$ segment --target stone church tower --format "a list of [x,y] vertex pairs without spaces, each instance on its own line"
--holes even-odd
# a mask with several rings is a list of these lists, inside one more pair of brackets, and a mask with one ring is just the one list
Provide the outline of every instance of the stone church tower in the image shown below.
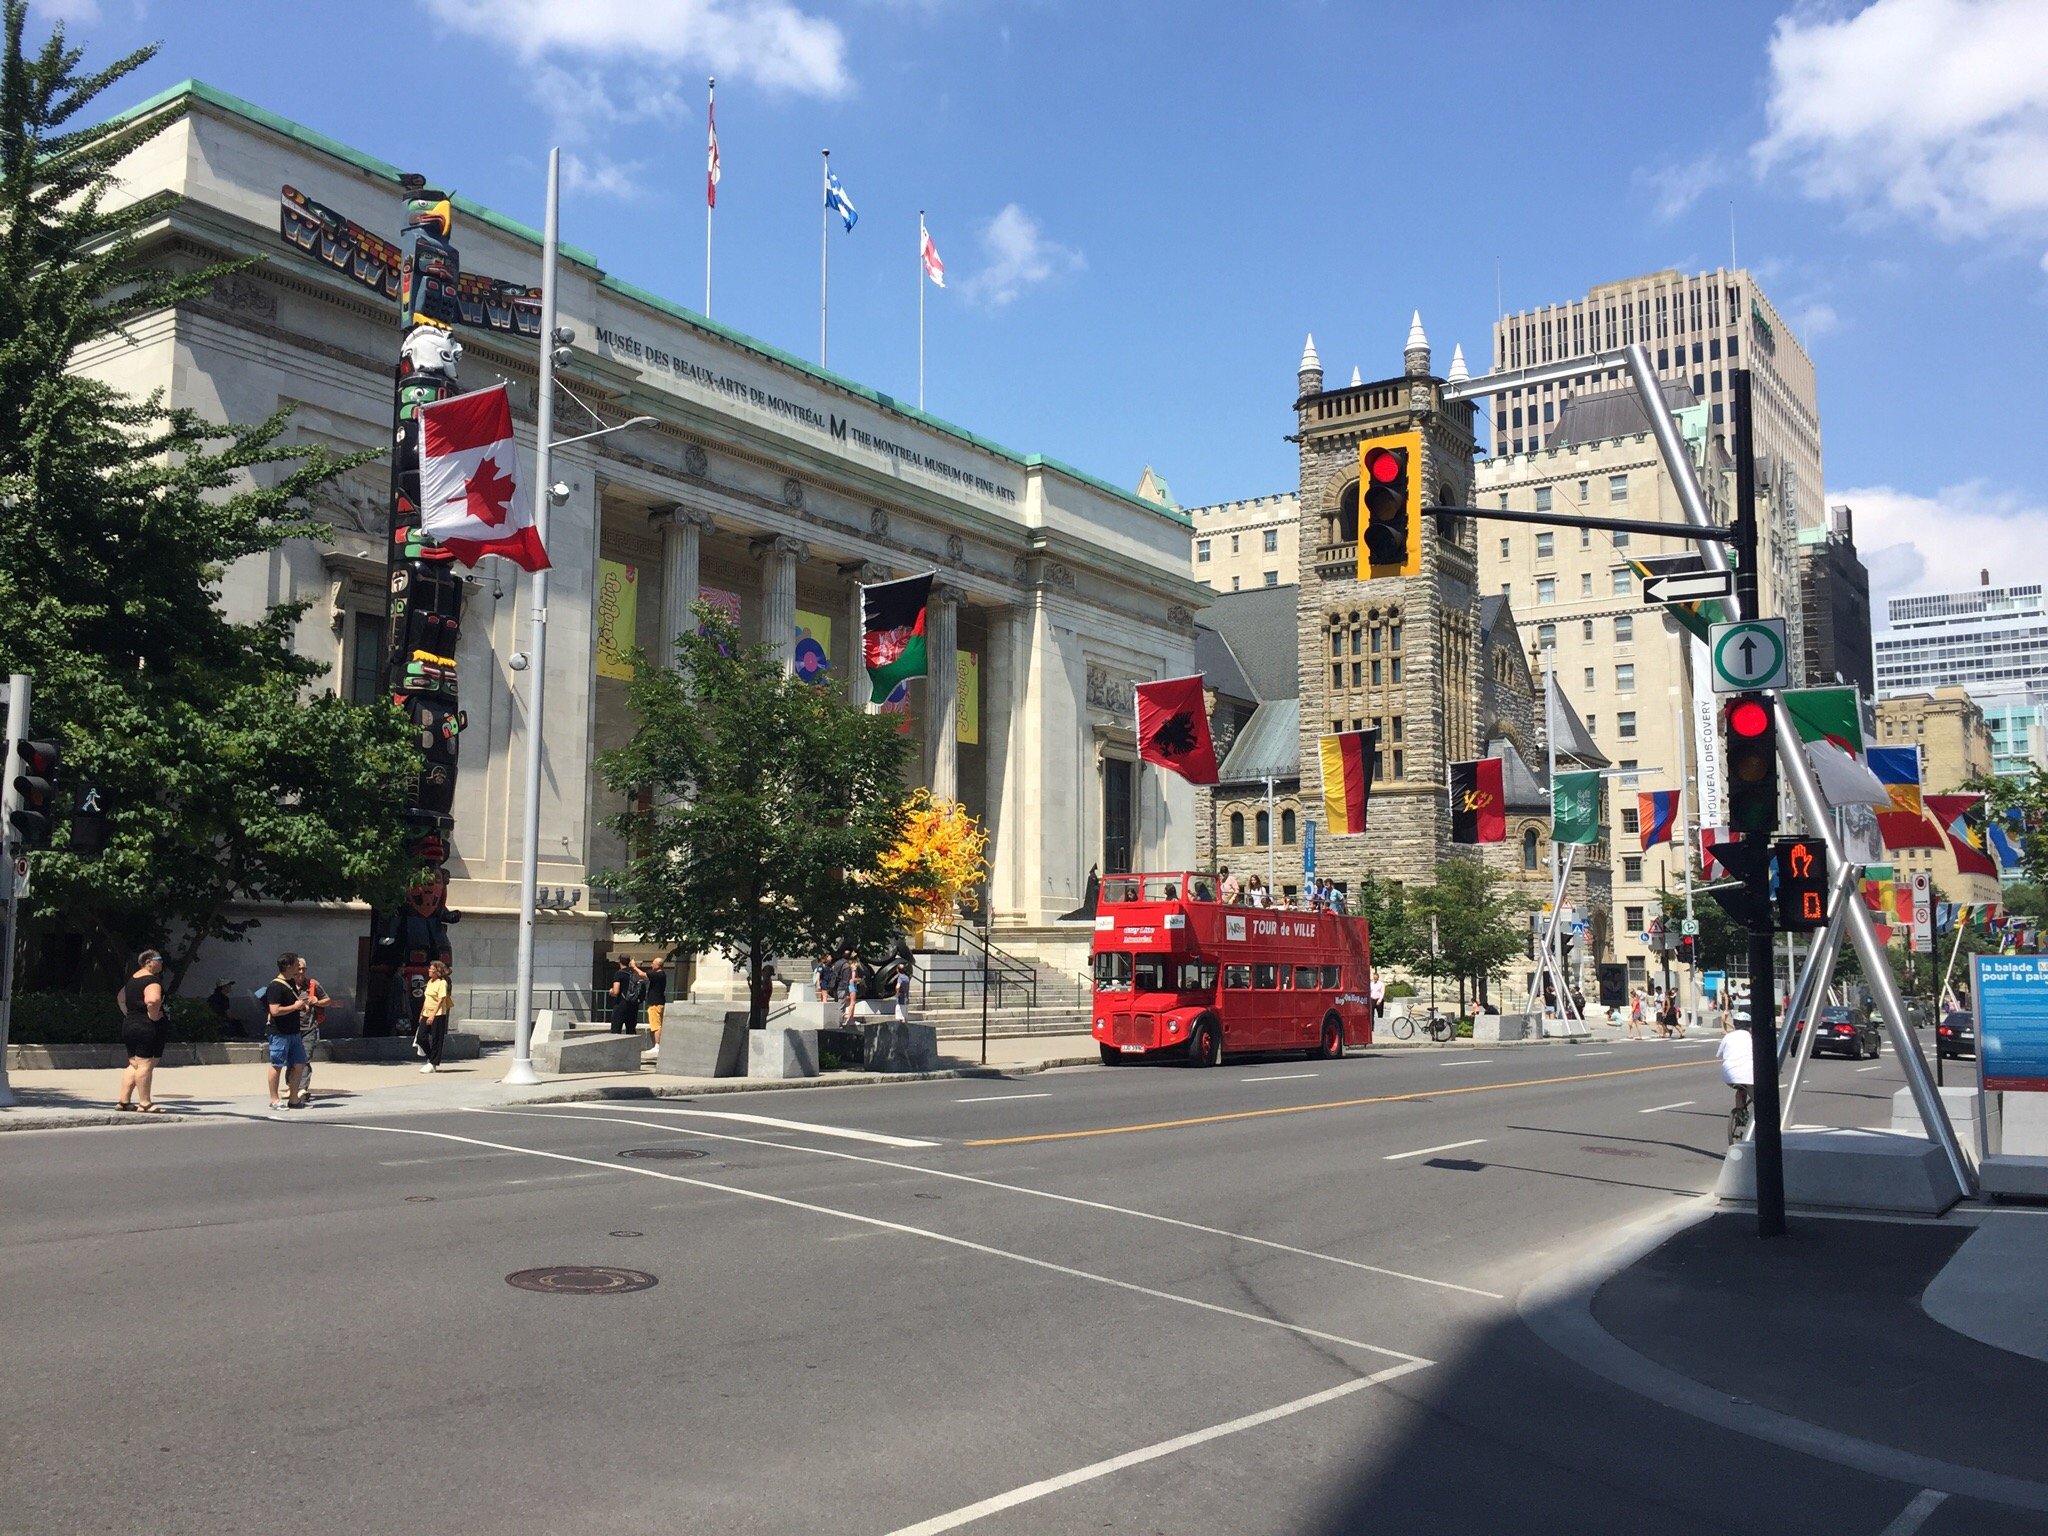
[[[1361,445],[1392,431],[1419,429],[1423,444],[1421,504],[1471,506],[1474,406],[1444,400],[1418,313],[1407,338],[1401,376],[1326,390],[1312,335],[1299,362],[1297,414],[1301,564],[1297,599],[1302,805],[1320,822],[1321,781],[1318,737],[1334,730],[1379,728],[1379,755],[1365,836],[1337,840],[1318,835],[1318,873],[1350,882],[1368,873],[1416,884],[1434,883],[1437,864],[1451,854],[1447,765],[1480,755],[1476,531],[1471,519],[1423,519],[1421,573],[1413,578],[1357,579]],[[1462,353],[1453,362],[1453,376],[1463,376]]]

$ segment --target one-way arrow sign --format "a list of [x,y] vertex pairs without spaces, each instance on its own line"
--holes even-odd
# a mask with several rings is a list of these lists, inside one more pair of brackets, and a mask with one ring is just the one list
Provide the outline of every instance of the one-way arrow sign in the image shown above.
[[1731,572],[1701,572],[1648,577],[1643,582],[1643,597],[1646,604],[1671,604],[1701,601],[1731,596],[1733,589],[1733,576]]

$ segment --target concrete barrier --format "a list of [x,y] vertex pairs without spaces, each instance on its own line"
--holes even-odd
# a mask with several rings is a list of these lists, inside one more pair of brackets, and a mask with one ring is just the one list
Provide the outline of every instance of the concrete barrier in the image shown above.
[[640,1070],[642,1053],[650,1043],[644,1033],[614,1034],[607,1029],[561,1031],[533,1047],[533,1059],[537,1070],[552,1075],[579,1073],[613,1073],[634,1072]]
[[750,1078],[775,1079],[807,1078],[819,1075],[818,1030],[770,1026],[763,1029],[747,1032],[748,1060],[746,1076]]
[[936,1070],[938,1060],[937,1031],[933,1026],[888,1019],[861,1025],[863,1064],[866,1070],[884,1072],[923,1072]]
[[657,1073],[672,1076],[730,1078],[747,1076],[749,1034],[746,1011],[719,1012],[689,1004],[671,1004],[665,1013],[660,1052],[655,1064]]
[[[1867,1129],[1794,1130],[1783,1135],[1784,1182],[1787,1205],[1867,1210],[1939,1216],[1964,1196],[1938,1147],[1923,1139]],[[1754,1144],[1745,1140],[1729,1148],[1715,1191],[1722,1200],[1755,1200]]]
[[1517,1041],[1531,1037],[1530,1016],[1525,1014],[1490,1014],[1482,1013],[1474,1017],[1474,1043],[1497,1043]]

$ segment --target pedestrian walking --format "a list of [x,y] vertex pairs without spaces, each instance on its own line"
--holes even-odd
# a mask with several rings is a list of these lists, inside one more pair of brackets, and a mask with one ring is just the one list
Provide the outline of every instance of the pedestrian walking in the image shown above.
[[136,956],[136,967],[116,998],[122,1014],[122,1038],[129,1057],[119,1084],[116,1111],[162,1113],[162,1108],[153,1102],[153,1073],[164,1052],[165,997],[162,982],[163,959],[159,952],[145,949]]
[[302,1042],[306,1057],[300,1096],[310,1104],[312,1096],[313,1065],[328,1007],[333,1001],[319,981],[308,972],[305,978],[302,992],[306,1005],[305,1026],[302,1032]]
[[644,978],[646,1018],[652,1045],[648,1055],[658,1057],[659,1053],[669,979],[663,957],[655,956],[649,961]]
[[1659,1018],[1660,1032],[1667,1037],[1682,1037],[1684,1030],[1680,1016],[1675,991],[1665,994]]
[[421,1070],[423,1074],[436,1073],[441,1065],[450,1022],[451,998],[449,981],[450,967],[446,961],[435,959],[429,966],[427,982],[422,996],[419,1035],[428,1060]]
[[1644,999],[1640,989],[1632,989],[1628,1025],[1628,1039],[1639,1040],[1643,1038],[1645,1019]]
[[895,1018],[900,1022],[908,1022],[908,1006],[911,990],[911,967],[906,963],[899,966],[894,983]]
[[855,1027],[859,1000],[870,977],[869,970],[857,953],[848,948],[844,962],[841,1025],[847,1028]]
[[308,1060],[302,1035],[306,1015],[302,991],[304,961],[297,955],[288,951],[278,956],[276,977],[265,986],[263,1000],[267,1013],[269,1107],[273,1110],[304,1107],[301,1089]]
[[621,954],[616,957],[616,969],[609,988],[610,1008],[610,1032],[616,1034],[637,1034],[638,1009],[645,992],[644,972],[629,956]]
[[1371,976],[1368,988],[1374,1020],[1379,1020],[1384,1016],[1386,999],[1386,981],[1376,970]]

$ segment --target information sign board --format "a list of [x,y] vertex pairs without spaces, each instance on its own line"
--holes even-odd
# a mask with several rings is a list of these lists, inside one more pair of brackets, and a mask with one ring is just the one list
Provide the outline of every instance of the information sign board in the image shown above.
[[2048,1092],[2048,956],[2004,956],[1980,955],[1972,957],[1976,983],[1974,991],[1982,1088],[1988,1092]]

